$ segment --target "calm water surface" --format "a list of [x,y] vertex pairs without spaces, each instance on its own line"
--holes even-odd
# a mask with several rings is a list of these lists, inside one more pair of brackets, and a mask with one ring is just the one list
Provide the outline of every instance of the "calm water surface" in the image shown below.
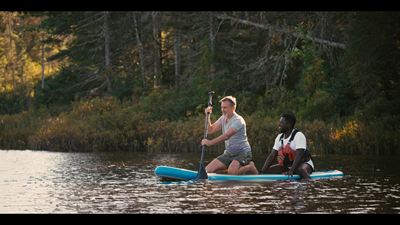
[[[155,166],[166,165],[196,170],[200,154],[164,154],[150,155],[121,153],[107,154],[79,153],[65,153],[41,151],[30,151],[0,150],[0,213],[400,213],[400,157],[342,156],[334,155],[315,158],[317,170],[340,169],[346,174],[344,178],[306,182],[285,181],[261,183],[215,183],[207,182],[191,183],[181,182],[169,183],[160,181],[153,173]],[[265,156],[255,156],[257,167],[261,167]],[[211,160],[214,155],[206,155],[207,160]]]

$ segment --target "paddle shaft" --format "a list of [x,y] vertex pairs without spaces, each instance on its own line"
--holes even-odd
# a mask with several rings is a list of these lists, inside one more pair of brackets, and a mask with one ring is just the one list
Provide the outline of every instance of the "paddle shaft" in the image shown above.
[[[204,135],[204,139],[207,138],[208,134],[208,127],[210,114],[211,113],[207,112],[205,120],[205,126]],[[212,96],[214,93],[215,92],[211,91],[207,94],[209,95],[209,99],[208,106],[212,106]],[[204,155],[205,145],[202,145],[201,159],[200,162],[202,164],[204,160]]]

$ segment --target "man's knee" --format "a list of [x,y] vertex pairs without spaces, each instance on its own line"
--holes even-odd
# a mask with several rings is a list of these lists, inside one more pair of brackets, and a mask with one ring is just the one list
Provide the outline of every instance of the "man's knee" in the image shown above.
[[308,164],[304,163],[302,165],[298,167],[297,172],[299,175],[303,176],[307,176],[311,173],[312,169],[311,168]]
[[207,173],[214,173],[215,172],[213,167],[209,164],[205,167]]
[[300,175],[302,175],[306,173],[306,172],[305,168],[301,167],[299,167],[298,169],[297,167],[296,173]]
[[270,168],[269,169],[262,172],[262,173],[267,174],[280,174],[282,173],[282,169],[280,165],[278,164],[277,164],[270,166]]
[[250,162],[250,163],[246,165],[239,168],[239,173],[240,175],[249,174],[258,174],[258,171],[253,161]]
[[206,167],[207,168],[205,168],[208,173],[214,173],[219,170],[224,169],[226,169],[225,163],[224,165],[221,161],[217,160],[219,159],[215,159],[209,163]]
[[240,164],[239,161],[235,160],[233,160],[229,166],[228,169],[228,174],[238,175],[239,173]]

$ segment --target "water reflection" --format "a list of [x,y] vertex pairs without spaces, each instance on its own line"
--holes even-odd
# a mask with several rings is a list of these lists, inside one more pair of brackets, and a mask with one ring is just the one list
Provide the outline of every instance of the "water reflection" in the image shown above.
[[[366,158],[353,157],[353,161],[346,159],[349,164],[341,165],[347,176],[342,179],[320,180],[309,182],[290,181],[259,183],[242,183],[228,182],[224,183],[202,182],[162,182],[154,176],[153,171],[156,166],[164,164],[196,170],[198,155],[157,155],[123,154],[56,153],[41,151],[0,151],[0,212],[57,213],[400,213],[400,194],[399,165],[391,164],[384,158],[381,162]],[[334,156],[319,159],[319,167],[325,169],[338,166],[344,156]],[[373,169],[365,168],[365,164],[373,165]]]

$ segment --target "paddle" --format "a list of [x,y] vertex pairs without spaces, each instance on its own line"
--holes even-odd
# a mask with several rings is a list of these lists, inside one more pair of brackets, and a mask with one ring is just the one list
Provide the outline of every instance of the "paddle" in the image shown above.
[[[199,168],[198,173],[195,179],[193,180],[206,179],[208,178],[208,176],[204,166],[204,157],[205,145],[202,145],[201,148],[201,156]],[[208,123],[209,113],[207,113],[206,116],[205,120],[205,124],[204,139],[207,138],[208,132]],[[215,92],[211,91],[208,93],[209,97],[208,106],[212,106],[212,96],[214,93]]]

